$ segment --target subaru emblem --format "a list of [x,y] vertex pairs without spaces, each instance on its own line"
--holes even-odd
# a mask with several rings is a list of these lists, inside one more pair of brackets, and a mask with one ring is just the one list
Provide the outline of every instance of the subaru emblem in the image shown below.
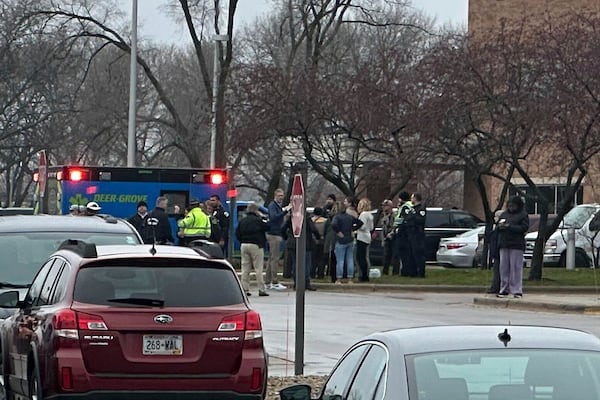
[[160,314],[155,316],[154,319],[155,322],[161,324],[168,324],[172,322],[173,322],[173,318],[169,315],[164,314]]

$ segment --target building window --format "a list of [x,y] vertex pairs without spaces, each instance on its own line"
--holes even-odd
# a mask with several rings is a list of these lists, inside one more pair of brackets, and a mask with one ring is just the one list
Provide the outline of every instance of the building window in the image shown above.
[[[568,188],[566,185],[537,185],[538,189],[550,202],[548,206],[548,214],[556,214],[558,208],[565,199]],[[535,198],[532,191],[529,187],[522,185],[515,185],[516,190],[511,194],[515,195],[517,190],[521,193],[525,193],[525,205],[526,209],[529,214],[539,214],[539,205]],[[578,205],[583,203],[583,187],[580,187],[578,191],[576,192],[573,205]]]

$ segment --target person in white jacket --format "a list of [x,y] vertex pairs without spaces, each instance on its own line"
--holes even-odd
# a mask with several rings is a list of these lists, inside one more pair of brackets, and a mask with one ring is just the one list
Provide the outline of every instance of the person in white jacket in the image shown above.
[[371,201],[367,198],[362,198],[358,204],[357,211],[359,215],[359,219],[363,222],[362,226],[357,230],[356,237],[356,241],[357,245],[356,254],[357,261],[360,271],[359,281],[364,282],[369,281],[369,274],[368,251],[372,238],[371,233],[374,229],[374,223],[373,216],[371,212]]

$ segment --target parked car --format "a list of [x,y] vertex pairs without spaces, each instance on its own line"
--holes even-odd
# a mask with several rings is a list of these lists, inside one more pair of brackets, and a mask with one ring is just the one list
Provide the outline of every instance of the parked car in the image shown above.
[[[433,208],[428,207],[425,224],[426,243],[425,241],[426,260],[430,262],[435,262],[440,239],[454,236],[468,231],[475,228],[484,222],[480,218],[466,211],[455,209]],[[373,265],[381,265],[383,260],[383,250],[381,244],[381,228],[379,225],[376,229],[378,239],[373,241],[369,249],[370,260]],[[372,212],[376,214],[377,210]]]
[[[134,245],[143,243],[136,229],[126,221],[108,216],[83,216],[79,217],[55,215],[13,215],[0,217],[0,293],[9,289],[20,289],[23,296],[38,270],[45,261],[59,246],[65,239],[77,239],[84,240],[98,244],[113,244]],[[8,310],[0,310],[0,319],[7,316]]]
[[436,256],[437,263],[457,267],[477,267],[476,251],[480,235],[484,233],[485,229],[485,225],[484,225],[450,238],[441,238]]
[[[585,268],[593,265],[594,256],[593,252],[600,246],[600,239],[597,234],[597,231],[590,230],[590,224],[594,219],[600,209],[600,204],[583,204],[575,207],[566,214],[556,230],[547,240],[545,244],[543,259],[544,265],[566,267],[567,229],[573,227],[575,235],[575,266]],[[537,231],[529,233],[525,236],[526,242],[526,249],[524,254],[524,258],[527,265],[530,265],[538,233]]]
[[[500,325],[494,326],[477,325],[473,326],[440,326],[409,328],[376,333],[358,341],[345,353],[329,375],[317,400],[349,399],[466,400],[475,399],[498,400],[520,399],[550,399],[554,400],[597,399],[600,392],[600,339],[589,333],[563,328],[531,326]],[[296,385],[283,389],[280,393],[281,400],[309,400],[311,388],[307,385]]]
[[8,397],[22,396],[33,399],[49,398],[54,399],[190,399],[194,398],[263,399],[266,387],[267,365],[259,313],[250,308],[234,269],[225,259],[210,259],[203,250],[184,247],[143,245],[131,246],[96,245],[74,240],[66,242],[43,263],[23,301],[18,301],[18,292],[6,292],[0,296],[1,307],[18,306],[17,312],[6,320],[1,329],[4,363],[3,375]]

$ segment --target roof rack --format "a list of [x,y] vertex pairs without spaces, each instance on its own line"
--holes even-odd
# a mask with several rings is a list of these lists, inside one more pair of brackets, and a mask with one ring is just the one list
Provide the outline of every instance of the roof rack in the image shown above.
[[63,242],[59,246],[58,250],[68,250],[73,252],[79,255],[84,258],[97,258],[96,244],[90,243],[80,240],[72,239],[68,239]]
[[105,222],[115,224],[118,222],[118,219],[115,217],[109,214],[96,214],[95,216],[102,218]]
[[208,240],[202,239],[198,239],[190,242],[188,246],[194,250],[199,254],[205,257],[215,259],[223,259],[225,258],[221,247],[217,244]]

